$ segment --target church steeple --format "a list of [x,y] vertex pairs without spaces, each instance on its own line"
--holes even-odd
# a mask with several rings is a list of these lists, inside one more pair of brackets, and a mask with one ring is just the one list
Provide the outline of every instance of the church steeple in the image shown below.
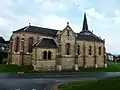
[[84,13],[84,15],[83,26],[82,31],[88,31],[88,26],[87,22],[86,13]]

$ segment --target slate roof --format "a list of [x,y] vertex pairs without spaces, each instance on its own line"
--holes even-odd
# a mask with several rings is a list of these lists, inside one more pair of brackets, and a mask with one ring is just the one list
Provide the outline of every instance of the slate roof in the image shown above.
[[53,36],[53,37],[56,36],[56,35],[58,31],[58,30],[46,28],[34,26],[29,25],[31,26],[27,26],[18,30],[13,32],[13,33],[18,32],[24,32],[25,31],[26,32],[39,33],[41,34]]
[[77,34],[77,38],[78,40],[82,40],[93,41],[104,42],[104,40],[103,40],[94,34],[90,31],[82,31],[79,33],[75,33]]
[[[90,31],[89,31],[87,22],[86,13],[84,13],[83,27],[81,32],[79,33],[74,33],[77,34],[77,35],[76,39],[81,40],[96,41],[100,42],[104,42],[105,41],[101,39],[94,34]],[[56,37],[57,37],[58,30],[59,32],[60,30],[51,29],[47,28],[39,27],[28,25],[30,26],[27,26],[18,30],[13,32],[13,33],[18,32],[27,32],[38,33],[46,35],[49,35],[53,37],[53,38]]]
[[39,40],[34,46],[35,47],[44,47],[53,48],[57,48],[57,44],[56,43],[53,39],[47,38],[43,38]]
[[[23,31],[27,32],[38,33],[46,35],[49,35],[53,37],[57,36],[57,34],[58,30],[45,28],[41,27],[32,26],[29,26],[22,28],[16,31],[13,32],[23,32]],[[88,31],[83,30],[79,33],[75,33],[77,34],[77,37],[75,37],[79,40],[84,40],[97,41],[101,41],[99,42],[103,41],[102,42],[104,41],[102,40],[91,32],[92,31],[86,30]]]

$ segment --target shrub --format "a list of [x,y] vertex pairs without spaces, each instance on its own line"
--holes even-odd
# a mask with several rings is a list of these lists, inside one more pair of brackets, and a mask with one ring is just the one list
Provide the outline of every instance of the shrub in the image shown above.
[[7,58],[8,56],[8,51],[0,51],[0,55],[4,56],[3,57],[3,58]]

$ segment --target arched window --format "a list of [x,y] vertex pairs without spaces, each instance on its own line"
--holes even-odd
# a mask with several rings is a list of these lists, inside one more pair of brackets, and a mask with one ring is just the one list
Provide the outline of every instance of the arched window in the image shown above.
[[51,51],[48,51],[48,59],[51,59],[51,55],[52,55]]
[[17,37],[15,43],[15,52],[18,52],[19,48],[19,46],[20,42],[19,44],[20,40],[19,37]]
[[99,52],[98,52],[100,56],[101,54],[101,47],[99,47]]
[[89,54],[90,56],[92,53],[92,47],[90,45],[88,50]]
[[24,38],[22,38],[21,43],[21,49],[24,50]]
[[66,55],[70,55],[70,44],[68,42],[66,45]]
[[71,31],[67,30],[67,36],[70,36],[70,32]]
[[43,59],[47,59],[47,51],[44,51],[43,54]]
[[77,54],[80,55],[80,45],[78,45],[77,48]]
[[28,46],[28,52],[31,53],[32,51],[33,43],[33,39],[34,38],[30,37],[28,43],[29,41]]

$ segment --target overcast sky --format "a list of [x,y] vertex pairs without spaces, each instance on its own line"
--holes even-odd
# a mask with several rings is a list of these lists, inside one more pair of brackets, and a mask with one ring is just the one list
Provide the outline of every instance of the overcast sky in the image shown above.
[[62,30],[66,25],[67,21],[69,21],[72,28],[74,32],[80,32],[82,27],[83,17],[84,12],[88,13],[87,14],[88,23],[89,27],[89,30],[93,30],[94,34],[95,34],[106,40],[106,47],[108,52],[115,53],[120,53],[120,40],[119,42],[120,36],[120,0],[1,0],[0,3],[0,35],[4,37],[7,41],[9,39],[12,34],[12,31],[14,31],[18,29],[26,26],[30,23],[35,26],[40,26],[49,28],[58,29]]

